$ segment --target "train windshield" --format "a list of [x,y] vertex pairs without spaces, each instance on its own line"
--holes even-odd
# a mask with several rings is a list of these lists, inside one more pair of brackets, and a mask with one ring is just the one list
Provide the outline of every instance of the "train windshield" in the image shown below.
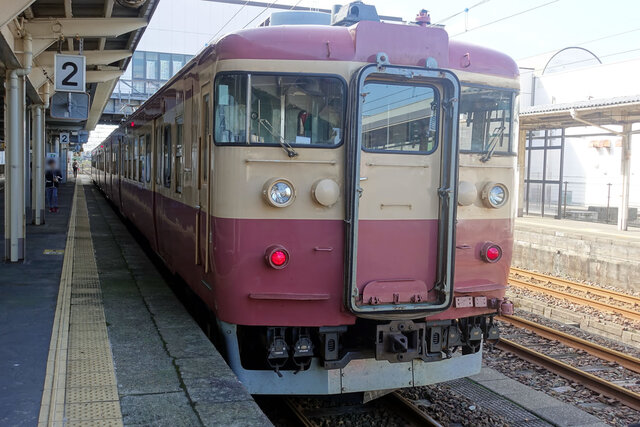
[[435,150],[437,139],[438,107],[437,91],[431,86],[423,85],[419,86],[414,84],[409,85],[372,82],[366,82],[363,88],[361,109],[362,121],[362,145],[365,150],[372,151],[403,153],[429,153]]
[[461,152],[484,153],[512,153],[511,135],[512,121],[512,111],[515,91],[503,89],[471,86],[462,86],[461,99],[459,111],[460,115],[459,126],[459,143]]
[[217,77],[215,85],[216,98],[215,107],[215,143],[220,144],[244,144],[331,147],[341,144],[345,101],[345,89],[343,81],[335,77],[291,75],[268,75],[234,74],[226,73]]

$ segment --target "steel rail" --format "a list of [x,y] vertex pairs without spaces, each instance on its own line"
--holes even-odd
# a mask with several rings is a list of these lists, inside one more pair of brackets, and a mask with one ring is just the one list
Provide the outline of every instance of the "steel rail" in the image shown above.
[[569,301],[583,305],[590,306],[605,311],[619,314],[631,320],[640,321],[640,312],[591,299],[571,294],[570,294],[541,285],[532,283],[518,279],[510,278],[508,283],[517,287],[529,289],[559,298],[565,299]]
[[510,272],[512,273],[542,281],[547,281],[555,285],[559,285],[584,292],[609,298],[634,305],[640,305],[640,297],[602,288],[548,275],[512,267]]
[[579,383],[588,388],[607,397],[615,399],[627,406],[637,411],[640,411],[640,394],[634,392],[605,380],[587,372],[581,370],[565,363],[506,339],[501,338],[495,345],[499,349],[513,354],[522,359],[542,367],[566,379]]
[[[410,400],[406,398],[396,391],[395,391],[375,399],[380,403],[384,404],[394,412],[397,413],[408,422],[407,426],[442,427],[444,427],[430,416],[421,410]],[[305,414],[305,410],[297,403],[293,399],[287,398],[285,401],[288,407],[304,427],[318,427],[320,424],[313,421]]]
[[502,315],[495,318],[498,320],[503,321],[511,324],[517,327],[529,330],[544,338],[557,341],[576,349],[582,350],[592,355],[601,359],[616,363],[625,368],[640,374],[640,359],[629,355],[574,336],[517,316],[512,316]]
[[304,427],[319,427],[319,425],[310,420],[304,413],[304,409],[290,398],[285,398],[285,402],[287,406],[300,422]]
[[387,401],[388,404],[395,409],[412,422],[419,426],[442,427],[442,425],[430,416],[421,410],[411,401],[400,394],[399,392],[395,391],[381,398]]

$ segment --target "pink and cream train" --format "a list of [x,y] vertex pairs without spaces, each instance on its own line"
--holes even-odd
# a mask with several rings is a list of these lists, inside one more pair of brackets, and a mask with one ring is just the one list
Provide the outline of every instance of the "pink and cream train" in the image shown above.
[[215,316],[228,363],[252,394],[329,394],[390,389],[430,384],[475,374],[481,369],[482,341],[498,338],[492,316],[512,309],[505,297],[512,248],[517,122],[514,111],[519,86],[518,69],[513,59],[492,50],[450,40],[444,29],[427,23],[423,13],[417,23],[404,25],[379,22],[374,8],[357,2],[343,7],[333,18],[334,25],[275,25],[240,31],[224,36],[193,59],[92,153],[92,178],[117,208],[139,229],[169,268],[181,276]]

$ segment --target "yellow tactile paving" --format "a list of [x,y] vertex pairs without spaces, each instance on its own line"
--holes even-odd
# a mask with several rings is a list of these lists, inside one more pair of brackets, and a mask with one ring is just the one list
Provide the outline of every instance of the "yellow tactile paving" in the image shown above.
[[76,185],[63,264],[59,294],[50,348],[38,426],[81,426],[110,427],[123,425],[112,358],[108,338],[97,269],[95,261],[85,196],[79,180]]

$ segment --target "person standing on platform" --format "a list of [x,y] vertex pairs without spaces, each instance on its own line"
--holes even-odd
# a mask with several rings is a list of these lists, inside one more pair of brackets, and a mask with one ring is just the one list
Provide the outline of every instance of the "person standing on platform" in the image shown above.
[[49,159],[47,162],[47,169],[45,173],[46,200],[49,207],[49,212],[55,213],[59,211],[58,204],[58,194],[57,194],[59,183],[62,178],[62,175],[59,169],[56,168],[56,163],[54,159]]
[[74,178],[77,178],[78,172],[78,162],[74,160],[73,164],[72,165],[73,170]]

